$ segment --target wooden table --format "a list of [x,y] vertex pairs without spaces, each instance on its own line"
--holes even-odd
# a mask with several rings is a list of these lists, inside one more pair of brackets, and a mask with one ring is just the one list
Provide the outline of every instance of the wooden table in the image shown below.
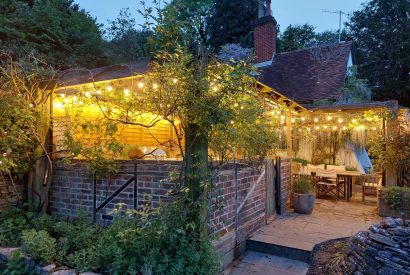
[[[337,171],[336,169],[337,176],[339,180],[341,178],[345,180],[346,184],[346,200],[349,201],[352,196],[352,191],[353,177],[358,177],[363,175],[364,174],[358,171]],[[316,174],[316,172],[312,170],[311,175],[314,177]]]
[[345,180],[346,184],[347,192],[346,196],[346,200],[349,201],[352,196],[353,182],[353,177],[358,177],[363,175],[361,172],[357,171],[337,171],[337,175],[339,179],[342,178]]

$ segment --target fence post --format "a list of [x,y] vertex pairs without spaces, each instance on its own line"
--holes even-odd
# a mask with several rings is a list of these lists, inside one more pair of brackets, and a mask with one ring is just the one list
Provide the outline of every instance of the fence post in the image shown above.
[[237,239],[238,221],[238,211],[237,213],[238,207],[238,166],[236,161],[235,160],[234,167],[234,182],[235,200],[235,244],[237,244]]
[[95,172],[93,175],[93,223],[97,222],[96,221],[96,211],[97,205],[96,207],[97,201],[97,182]]

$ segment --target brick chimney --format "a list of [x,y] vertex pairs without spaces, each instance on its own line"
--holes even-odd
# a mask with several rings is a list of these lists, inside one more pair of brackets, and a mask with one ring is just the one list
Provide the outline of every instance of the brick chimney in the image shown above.
[[254,44],[255,64],[271,61],[276,50],[276,42],[277,36],[276,29],[277,23],[275,19],[271,15],[271,0],[266,0],[266,12],[265,16],[258,18],[254,23]]

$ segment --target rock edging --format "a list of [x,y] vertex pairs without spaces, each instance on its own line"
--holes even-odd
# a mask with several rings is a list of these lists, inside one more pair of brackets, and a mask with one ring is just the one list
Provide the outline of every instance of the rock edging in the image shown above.
[[368,231],[361,231],[353,236],[349,245],[350,251],[347,260],[351,264],[353,273],[356,275],[368,274],[391,275],[406,274],[410,275],[410,223],[400,218],[395,218],[388,217],[379,224],[375,224],[370,227]]
[[[45,266],[40,265],[35,262],[27,256],[22,253],[22,256],[27,266],[28,265],[33,266],[36,272],[37,273],[43,275],[78,275],[76,274],[83,275],[102,275],[96,273],[90,272],[78,273],[76,270],[67,268],[68,267],[58,267],[54,264],[50,264]],[[0,248],[0,263],[6,262],[10,259],[12,255],[15,251],[19,250],[19,248]]]

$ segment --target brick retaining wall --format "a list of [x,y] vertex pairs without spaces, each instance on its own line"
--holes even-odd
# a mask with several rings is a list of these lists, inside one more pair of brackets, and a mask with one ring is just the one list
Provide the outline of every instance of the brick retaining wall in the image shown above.
[[[235,183],[235,170],[233,166],[221,171],[218,176],[213,179],[213,187],[210,193],[210,208],[209,213],[211,234],[217,238],[214,242],[215,248],[223,260],[224,266],[228,265],[244,248],[246,239],[255,231],[265,224],[266,192],[266,182],[265,177],[261,178],[255,189],[236,216],[237,209],[259,178],[261,173],[249,167],[240,166],[237,172],[237,179]],[[168,199],[167,193],[174,185],[166,180],[171,172],[179,173],[181,163],[177,161],[120,161],[116,164],[123,173],[109,178],[105,177],[97,181],[97,207],[101,203],[126,182],[137,170],[137,202],[134,201],[134,183],[132,182],[111,202],[96,215],[97,224],[107,225],[113,218],[111,211],[120,203],[124,204],[124,208],[133,209],[135,202],[140,210],[147,203],[155,207],[161,202]],[[77,217],[79,209],[84,209],[91,218],[93,210],[93,176],[86,171],[84,162],[79,161],[72,167],[68,168],[59,162],[55,163],[53,178],[49,196],[49,211],[54,214],[71,218]],[[283,159],[280,166],[281,174],[281,193],[286,197],[281,200],[281,204],[288,205],[288,191],[290,187],[290,160]],[[215,202],[217,196],[221,197],[224,205],[216,208]]]

